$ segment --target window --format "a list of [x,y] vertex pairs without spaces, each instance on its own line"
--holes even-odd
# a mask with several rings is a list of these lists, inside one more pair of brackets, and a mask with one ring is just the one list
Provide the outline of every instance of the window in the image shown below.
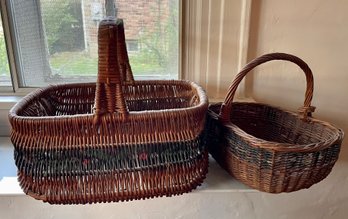
[[11,82],[9,66],[8,62],[7,51],[5,41],[4,30],[3,32],[2,22],[1,11],[0,13],[0,86],[11,86]]
[[[96,80],[98,58],[97,54],[97,30],[99,22],[105,15],[106,8],[105,0],[95,0],[91,1],[81,0],[43,0],[37,1],[29,0],[15,0],[11,1],[2,1],[7,3],[8,21],[11,32],[16,69],[16,78],[15,82],[19,88],[45,86],[52,83],[88,82]],[[124,19],[128,51],[131,64],[135,77],[144,78],[177,78],[179,69],[179,0],[115,0],[114,2],[118,17]],[[1,80],[4,74],[10,83],[10,71],[3,71],[1,66]]]
[[128,52],[135,52],[139,51],[139,47],[138,40],[127,40],[127,43],[126,41]]

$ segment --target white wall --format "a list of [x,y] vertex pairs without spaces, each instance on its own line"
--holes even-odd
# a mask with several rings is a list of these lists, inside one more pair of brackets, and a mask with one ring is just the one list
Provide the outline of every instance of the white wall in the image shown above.
[[9,109],[7,108],[5,109],[0,109],[0,137],[3,136],[9,136],[10,134],[10,125],[8,121],[8,111]]
[[[294,54],[305,60],[312,69],[315,83],[313,105],[317,107],[314,117],[331,122],[348,132],[348,45],[348,5],[346,0],[296,0],[290,1],[268,0],[253,0],[251,6],[250,28],[247,55],[249,60],[266,53],[275,52],[285,52]],[[348,213],[348,138],[343,143],[339,160],[332,172],[324,181],[306,191],[302,191],[289,194],[276,195],[260,194],[253,194],[248,197],[254,205],[247,208],[251,212],[256,212],[256,215],[245,215],[241,218],[345,218]],[[292,110],[299,108],[303,102],[305,89],[305,78],[302,72],[292,64],[286,63],[274,62],[262,66],[249,75],[245,83],[245,96],[252,96],[256,101],[270,104]],[[207,91],[210,98],[222,98],[230,82],[229,78],[237,73],[238,65],[237,61],[243,53],[243,48],[240,47],[242,38],[234,36],[241,36],[242,25],[247,25],[242,14],[235,12],[235,8],[223,9],[229,17],[240,16],[242,20],[232,19],[229,24],[238,27],[232,35],[222,33],[222,46],[223,50],[228,48],[231,53],[228,57],[223,56],[225,72],[213,73],[219,71],[209,71],[211,75],[221,81],[217,91],[207,87]],[[219,55],[210,55],[210,66],[219,66]],[[216,5],[228,2],[246,2],[244,1],[207,1],[202,4],[210,3]],[[221,20],[210,19],[210,26],[217,26]],[[229,47],[228,39],[232,39],[235,43],[233,47]],[[233,51],[241,51],[235,58]],[[211,15],[210,17],[219,16],[222,12]],[[242,7],[234,5],[240,12]],[[210,40],[212,46],[215,38]],[[206,37],[203,32],[202,37]]]
[[[314,92],[313,105],[317,107],[314,117],[331,122],[348,132],[348,55],[348,45],[346,41],[348,37],[348,2],[343,0],[326,1],[312,0],[302,1],[298,0],[288,1],[267,0],[262,2],[256,1],[253,8],[254,16],[252,26],[257,27],[252,29],[252,35],[258,36],[250,40],[252,45],[249,51],[249,57],[255,57],[268,52],[279,51],[295,54],[305,60],[312,70],[314,77]],[[252,83],[252,95],[258,101],[268,103],[289,109],[295,110],[303,104],[305,88],[305,76],[294,64],[272,62],[257,69],[249,79]],[[348,170],[348,152],[347,143],[347,137],[343,144],[339,162]]]
[[[347,1],[341,0],[309,0],[305,1],[297,0],[289,1],[265,0],[263,1],[253,1],[251,27],[248,55],[250,59],[266,53],[279,51],[295,54],[307,62],[314,74],[314,92],[313,105],[317,107],[315,117],[335,124],[348,133],[348,73],[348,55],[348,45],[346,41],[348,37],[348,6]],[[288,196],[283,196],[283,200],[273,205],[278,211],[287,211],[290,205],[281,202],[289,199],[287,203],[296,202],[295,206],[296,212],[301,211],[305,217],[299,218],[307,218],[315,215],[319,218],[346,218],[348,214],[348,138],[343,143],[339,160],[334,168],[334,172],[326,179],[316,187],[309,189],[309,193],[296,192]],[[283,107],[294,111],[301,106],[304,100],[305,84],[305,78],[301,70],[292,64],[286,63],[273,62],[259,67],[249,79],[250,87],[249,92],[256,101]],[[324,184],[328,186],[324,188],[319,188]],[[331,211],[333,215],[324,215]],[[266,199],[265,202],[273,202]]]

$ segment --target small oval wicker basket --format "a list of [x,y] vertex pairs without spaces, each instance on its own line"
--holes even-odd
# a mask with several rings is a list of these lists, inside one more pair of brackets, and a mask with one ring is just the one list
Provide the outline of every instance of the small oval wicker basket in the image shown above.
[[[229,89],[224,103],[213,104],[209,108],[208,112],[209,142],[210,152],[220,165],[236,178],[252,188],[271,193],[291,192],[309,187],[325,178],[330,172],[338,158],[344,134],[341,130],[326,122],[312,118],[311,114],[315,108],[311,106],[311,102],[313,94],[313,78],[311,70],[304,61],[292,55],[281,53],[272,53],[260,57],[247,64],[236,77]],[[242,79],[255,67],[270,60],[283,60],[295,63],[303,70],[306,76],[307,84],[304,105],[297,114],[292,112],[268,105],[259,103],[248,103],[244,102],[232,103],[237,88]]]

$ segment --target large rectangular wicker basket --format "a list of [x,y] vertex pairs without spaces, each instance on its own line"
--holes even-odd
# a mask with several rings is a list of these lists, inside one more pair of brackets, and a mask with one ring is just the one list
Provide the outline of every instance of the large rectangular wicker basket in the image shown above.
[[[209,151],[222,167],[239,180],[253,188],[270,193],[291,192],[309,187],[325,178],[330,172],[338,158],[343,137],[343,131],[328,123],[310,117],[314,109],[311,105],[313,90],[313,77],[310,68],[300,59],[292,55],[281,53],[272,53],[260,57],[247,64],[236,77],[229,89],[228,93],[223,103],[214,104],[209,107],[208,114],[209,140]],[[306,76],[307,84],[304,106],[300,109],[298,114],[265,104],[241,102],[233,104],[233,98],[239,84],[249,71],[260,64],[272,60],[285,60],[295,63],[303,70]]]
[[15,157],[20,184],[26,194],[49,203],[68,204],[119,201],[154,197],[165,195],[169,196],[191,191],[203,181],[207,172],[208,160],[204,136],[205,115],[208,107],[208,101],[203,89],[193,82],[176,80],[166,81],[134,81],[127,54],[122,20],[107,19],[101,22],[98,30],[99,50],[98,79],[97,83],[53,85],[33,92],[25,97],[11,109],[9,117],[12,128],[11,139],[15,148]]

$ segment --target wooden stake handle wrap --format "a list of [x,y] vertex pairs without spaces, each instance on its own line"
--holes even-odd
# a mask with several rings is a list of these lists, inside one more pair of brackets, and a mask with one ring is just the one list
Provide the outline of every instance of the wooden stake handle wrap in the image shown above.
[[97,78],[94,112],[96,117],[95,122],[99,124],[100,116],[107,113],[120,113],[126,120],[128,113],[122,90],[122,85],[128,81],[128,83],[133,83],[134,81],[128,58],[125,41],[123,21],[120,19],[108,18],[100,22],[98,32],[98,45],[99,47],[98,52],[99,56],[98,69],[98,80]]
[[313,96],[313,92],[314,82],[312,72],[308,65],[304,61],[297,57],[289,54],[283,53],[271,53],[259,57],[253,60],[246,65],[237,75],[232,84],[229,88],[228,93],[221,107],[219,118],[223,123],[230,123],[230,115],[234,96],[239,84],[242,80],[247,74],[249,72],[257,66],[269,61],[276,60],[282,60],[289,61],[298,65],[302,69],[306,76],[307,86],[305,96],[304,106],[299,109],[299,113],[303,115],[303,119],[306,120],[307,116],[311,116],[311,113],[314,112],[315,107],[311,106],[311,101]]
[[119,19],[118,20],[117,26],[118,24],[117,33],[117,51],[119,51],[118,56],[119,63],[119,67],[121,72],[121,81],[124,83],[134,84],[134,79],[133,75],[129,61],[126,44],[125,34],[123,20]]

